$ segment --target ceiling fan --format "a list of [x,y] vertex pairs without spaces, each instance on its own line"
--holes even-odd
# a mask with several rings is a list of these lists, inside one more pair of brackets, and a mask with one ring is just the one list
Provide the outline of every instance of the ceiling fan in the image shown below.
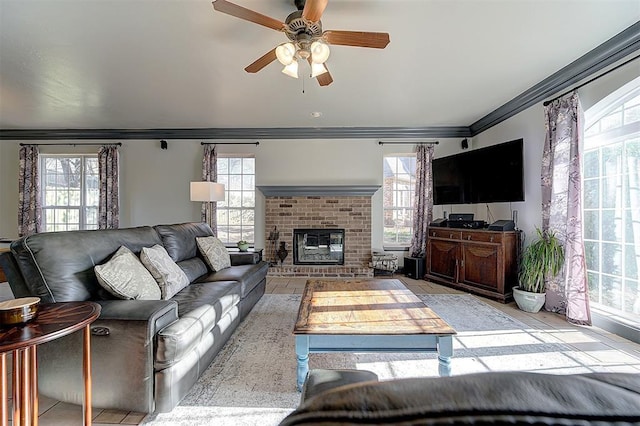
[[307,60],[311,67],[311,76],[316,78],[321,86],[326,86],[332,83],[333,79],[326,66],[326,61],[330,53],[329,45],[338,45],[384,49],[390,41],[388,33],[333,30],[322,30],[321,18],[329,0],[295,0],[295,4],[298,10],[290,14],[284,22],[278,20],[224,0],[214,0],[213,4],[214,10],[242,19],[285,33],[290,41],[281,44],[271,50],[245,68],[248,73],[256,73],[277,59],[286,67],[281,71],[292,77],[298,78],[298,60]]

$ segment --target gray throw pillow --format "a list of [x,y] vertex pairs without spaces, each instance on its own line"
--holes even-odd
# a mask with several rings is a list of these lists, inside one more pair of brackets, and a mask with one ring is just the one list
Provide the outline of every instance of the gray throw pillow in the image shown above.
[[227,268],[231,266],[230,256],[228,251],[222,242],[215,237],[210,236],[208,237],[197,237],[196,242],[206,262],[214,272]]
[[96,265],[94,269],[99,284],[116,297],[124,299],[160,300],[161,292],[157,282],[132,251],[125,246],[121,246],[109,261],[101,265]]
[[182,289],[189,285],[189,279],[185,273],[171,258],[163,246],[157,244],[152,247],[148,247],[142,248],[140,255],[140,259],[142,263],[151,274],[158,284],[162,295],[163,300],[169,299]]

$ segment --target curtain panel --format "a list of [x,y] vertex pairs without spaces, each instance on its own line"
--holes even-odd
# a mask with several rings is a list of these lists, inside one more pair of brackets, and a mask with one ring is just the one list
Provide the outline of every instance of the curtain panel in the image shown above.
[[[217,152],[216,145],[208,144],[210,145],[204,145],[204,152],[202,164],[202,181],[217,182]],[[201,214],[202,221],[209,224],[215,236],[217,236],[217,208],[215,202],[211,203],[211,208],[207,211],[207,202],[202,203]],[[206,216],[209,211],[210,213],[210,217]]]
[[565,266],[559,275],[546,281],[546,295],[545,310],[565,314],[569,322],[586,325],[591,325],[582,225],[581,162],[580,153],[583,140],[583,113],[577,93],[574,93],[554,101],[545,107],[545,119],[546,135],[543,153],[541,176],[542,186],[542,231],[554,231],[563,243],[565,251]]
[[416,179],[414,199],[413,233],[412,242],[409,250],[411,257],[422,257],[426,255],[427,228],[432,219],[433,203],[433,193],[432,162],[434,149],[432,145],[421,144],[416,146]]
[[40,195],[39,162],[39,151],[37,145],[25,145],[20,148],[19,153],[19,179],[18,183],[19,195],[18,224],[18,233],[19,237],[30,235],[41,232],[41,215],[42,213]]
[[98,218],[98,225],[99,229],[114,229],[119,227],[119,168],[118,163],[119,153],[117,145],[104,145],[99,149],[98,156],[99,180],[99,195]]

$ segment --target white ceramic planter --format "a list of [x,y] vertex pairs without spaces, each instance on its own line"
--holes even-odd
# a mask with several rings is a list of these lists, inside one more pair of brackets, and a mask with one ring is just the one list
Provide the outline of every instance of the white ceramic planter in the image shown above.
[[545,302],[546,293],[534,293],[521,290],[517,287],[513,287],[513,291],[514,299],[519,308],[525,312],[536,313],[541,309]]

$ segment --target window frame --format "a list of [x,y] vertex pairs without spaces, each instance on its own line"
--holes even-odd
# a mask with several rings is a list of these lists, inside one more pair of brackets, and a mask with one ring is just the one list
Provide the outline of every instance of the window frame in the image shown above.
[[[382,219],[383,232],[382,240],[383,248],[393,250],[408,250],[411,244],[411,240],[413,236],[413,220],[415,213],[415,198],[416,168],[415,162],[417,157],[415,152],[387,153],[383,155],[383,186]],[[395,228],[395,241],[391,242],[386,239],[386,232],[387,227],[385,226],[387,211],[396,212],[405,210],[404,216],[408,209],[411,224],[408,226],[409,232],[408,242],[399,241],[399,234],[398,227]],[[389,158],[394,158],[396,163],[395,170],[390,170],[393,174],[392,191],[391,199],[393,200],[390,208],[387,204],[388,195],[387,178],[385,175],[385,168]],[[397,173],[397,165],[401,158],[405,158],[412,159],[414,166],[413,170],[406,170],[408,173]],[[404,175],[409,174],[409,182],[406,188],[402,189],[397,188],[398,180],[398,175]],[[405,197],[409,196],[408,203],[410,207],[398,205],[397,203],[398,197]]]
[[[61,153],[59,154],[43,154],[41,153],[38,158],[40,170],[39,176],[40,184],[40,198],[42,214],[42,226],[43,232],[49,232],[74,230],[77,223],[77,230],[94,230],[99,228],[97,217],[97,211],[99,207],[99,195],[95,205],[87,205],[87,182],[86,163],[87,159],[95,159],[97,168],[98,154],[92,154],[88,153],[80,154]],[[51,175],[47,173],[46,163],[48,159],[59,159],[64,158],[70,159],[75,158],[81,158],[79,193],[80,191],[80,201],[78,205],[47,205],[47,177]],[[57,209],[78,210],[78,222],[54,222],[50,225],[47,221],[47,211]],[[96,208],[96,224],[87,224],[87,208]],[[63,230],[57,227],[62,224],[65,225]],[[96,175],[99,180],[99,173],[96,168]],[[65,187],[68,192],[69,186]]]
[[[228,247],[235,247],[240,239],[247,241],[251,247],[255,245],[256,219],[256,161],[254,153],[228,153],[222,154],[218,153],[216,161],[217,177],[217,182],[225,184],[225,200],[217,203],[216,207],[217,231],[218,238]],[[241,161],[240,168],[240,173],[231,173],[231,169],[224,173],[220,173],[220,165],[218,162],[222,159],[241,159],[253,159],[253,173],[245,173],[244,168]],[[240,192],[241,205],[232,207],[228,206],[231,192]],[[229,179],[233,176],[240,176],[240,189],[233,189],[229,183]],[[243,225],[242,219],[246,211],[250,211],[253,218],[253,224]],[[239,226],[239,233],[240,237],[235,241],[230,239],[231,231],[232,226]],[[243,205],[246,193],[253,193],[253,204],[251,207]],[[241,221],[239,225],[230,225],[231,212],[236,212]],[[245,189],[244,184],[245,180],[244,176],[253,176],[253,184],[252,189]],[[226,210],[227,214],[227,223],[221,226],[221,216],[220,212]],[[253,235],[252,241],[246,238],[247,235]],[[244,230],[251,228],[248,233]],[[226,230],[220,228],[222,226],[226,227]],[[226,231],[227,238],[223,238]]]
[[[633,241],[628,240],[627,228],[629,219],[633,222],[632,211],[640,208],[632,204],[626,197],[631,194],[629,179],[630,172],[627,160],[629,144],[637,144],[640,137],[640,120],[626,121],[626,111],[636,110],[640,109],[640,77],[616,90],[585,112],[582,182],[583,206],[583,232],[585,245],[586,261],[593,257],[597,261],[597,265],[587,264],[590,300],[594,308],[615,316],[640,324],[640,315],[626,309],[626,296],[628,283],[635,281],[637,286],[638,278],[628,276],[627,259],[626,255],[630,245],[635,248],[636,258],[639,254],[640,244],[639,237],[634,235]],[[609,150],[619,148],[620,166],[614,173],[607,173],[605,166],[607,162],[606,155]],[[606,270],[607,256],[611,257],[611,249],[620,246],[621,252],[613,266],[619,268],[619,272]],[[604,194],[611,195],[606,186],[612,182],[621,188],[615,196],[620,200],[611,206]],[[618,224],[617,235],[605,233],[604,225],[609,222]],[[603,120],[617,116],[620,124],[603,128]],[[590,173],[586,167],[596,165],[596,173]],[[594,199],[588,196],[595,190],[597,195]],[[607,292],[604,285],[614,286]],[[595,163],[588,157],[594,153]],[[621,300],[615,298],[617,292]],[[614,289],[616,282],[620,286]],[[629,101],[637,101],[628,105]]]

